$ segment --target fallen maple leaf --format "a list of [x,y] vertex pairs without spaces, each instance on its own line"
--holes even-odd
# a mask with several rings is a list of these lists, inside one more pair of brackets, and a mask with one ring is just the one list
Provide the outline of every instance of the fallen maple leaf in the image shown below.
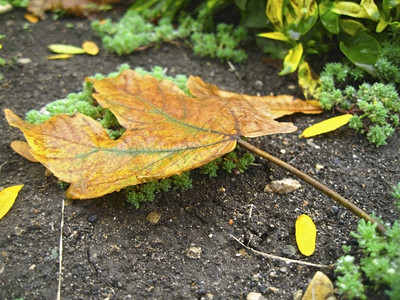
[[[26,123],[9,110],[5,111],[9,124],[22,130],[30,146],[33,157],[44,165],[58,178],[71,184],[67,192],[67,197],[77,199],[93,198],[119,190],[125,187],[166,177],[199,167],[233,150],[241,136],[254,137],[270,134],[294,132],[297,128],[291,123],[274,121],[275,113],[270,114],[269,104],[271,98],[255,97],[220,91],[217,87],[205,83],[198,77],[190,77],[188,83],[191,94],[198,97],[188,97],[173,83],[167,80],[158,80],[149,76],[142,76],[131,70],[126,70],[117,77],[98,80],[92,79],[96,93],[93,95],[100,105],[111,110],[126,131],[118,140],[111,140],[99,122],[79,113],[73,116],[57,115],[44,123],[38,125]],[[274,106],[280,106],[279,95],[274,99]],[[307,111],[312,105],[304,101],[304,110]],[[286,103],[287,99],[283,96],[282,103]]]
[[31,149],[31,148],[28,143],[24,142],[26,141],[22,141],[14,140],[10,145],[13,150],[21,156],[28,160],[32,162],[38,162],[32,155],[30,151]]
[[41,18],[41,19],[45,18],[44,12],[48,10],[54,11],[61,10],[70,14],[78,16],[88,16],[92,12],[98,11],[102,6],[113,3],[119,2],[119,0],[30,0],[27,9],[27,11]]

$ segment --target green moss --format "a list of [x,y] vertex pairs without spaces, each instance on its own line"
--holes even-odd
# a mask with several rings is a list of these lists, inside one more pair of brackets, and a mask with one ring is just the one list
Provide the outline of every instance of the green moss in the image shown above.
[[148,15],[146,10],[141,11],[140,13],[133,9],[128,10],[124,16],[117,22],[113,22],[109,19],[101,23],[97,21],[92,22],[92,29],[98,33],[102,39],[105,48],[120,55],[129,54],[135,51],[163,42],[170,42],[174,40],[185,40],[192,45],[194,53],[201,56],[207,56],[216,57],[222,60],[232,60],[235,62],[241,62],[247,59],[247,55],[239,46],[247,38],[247,32],[245,28],[240,26],[236,28],[231,25],[222,23],[217,26],[215,30],[210,30],[212,22],[210,18],[212,15],[209,8],[205,7],[199,11],[196,19],[186,15],[182,15],[179,19],[179,26],[173,26],[171,16],[162,16],[156,25],[150,19],[154,14]]

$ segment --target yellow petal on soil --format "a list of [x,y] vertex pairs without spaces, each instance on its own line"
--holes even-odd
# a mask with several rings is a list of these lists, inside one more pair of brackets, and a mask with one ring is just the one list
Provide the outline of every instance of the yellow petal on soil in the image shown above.
[[51,55],[46,57],[46,59],[51,60],[55,60],[68,59],[72,57],[74,57],[74,55],[72,54],[57,54],[55,55]]
[[97,45],[94,42],[90,41],[85,41],[82,45],[82,47],[84,50],[86,54],[93,55],[97,55],[99,53],[99,49]]
[[296,242],[300,252],[305,256],[309,256],[313,254],[315,250],[316,238],[316,227],[314,223],[310,217],[304,214],[297,218],[295,225]]
[[51,44],[47,46],[49,50],[55,53],[62,54],[81,54],[85,53],[84,49],[72,45],[58,44]]
[[18,154],[28,160],[32,162],[38,162],[32,155],[30,152],[31,147],[30,147],[28,143],[24,141],[20,141],[16,140],[16,141],[11,142],[10,147]]
[[13,205],[17,196],[23,185],[16,185],[3,189],[0,193],[0,218],[1,220],[4,216],[10,209]]
[[311,137],[328,132],[335,130],[347,124],[352,116],[352,114],[347,114],[335,117],[334,117],[315,124],[311,126],[304,130],[302,134],[299,136],[303,137],[307,137],[305,138]]
[[302,300],[322,300],[329,299],[333,300],[335,299],[333,285],[331,281],[323,272],[317,271],[307,288],[306,292],[302,298]]
[[37,16],[27,13],[25,14],[24,15],[24,19],[28,21],[28,22],[33,24],[38,23],[39,19]]

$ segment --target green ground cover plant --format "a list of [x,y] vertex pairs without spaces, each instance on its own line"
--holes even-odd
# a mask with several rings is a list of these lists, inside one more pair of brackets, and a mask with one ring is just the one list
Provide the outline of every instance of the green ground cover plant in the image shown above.
[[348,126],[363,134],[366,134],[367,138],[370,142],[378,147],[387,144],[387,138],[393,135],[395,129],[399,126],[400,110],[400,100],[398,92],[400,85],[400,40],[399,29],[391,31],[390,39],[385,40],[382,44],[381,54],[377,59],[375,66],[376,72],[374,77],[360,68],[350,63],[327,63],[320,75],[320,85],[319,99],[323,108],[328,110],[334,108],[341,112],[353,113]]
[[[337,286],[340,292],[345,295],[350,299],[367,299],[366,293],[369,289],[370,293],[382,286],[390,299],[400,299],[400,223],[397,219],[390,228],[389,226],[384,236],[377,234],[376,230],[376,226],[364,220],[360,220],[356,232],[352,232],[351,235],[356,238],[361,250],[361,258],[358,263],[353,255],[346,255],[339,258],[337,262],[335,271],[340,274],[337,279]],[[400,182],[393,190],[392,195],[400,200]],[[344,247],[346,252],[350,251],[351,247]]]
[[221,23],[216,26],[215,31],[211,30],[211,21],[207,18],[209,10],[204,9],[199,12],[197,18],[194,18],[189,15],[182,15],[179,20],[179,26],[175,27],[169,14],[163,16],[155,23],[151,21],[150,17],[154,17],[156,10],[151,15],[149,12],[140,14],[133,6],[118,22],[112,22],[109,18],[104,22],[96,21],[92,22],[92,27],[101,37],[105,48],[120,55],[131,53],[162,42],[169,42],[186,39],[186,43],[190,44],[195,54],[202,56],[216,57],[222,60],[231,60],[238,63],[244,61],[247,57],[246,53],[240,48],[240,44],[247,38],[247,31],[242,25],[235,28],[229,24]]
[[[111,138],[116,139],[121,136],[124,130],[110,111],[99,106],[92,96],[93,90],[92,83],[86,81],[81,92],[68,94],[66,98],[53,101],[40,110],[31,110],[26,115],[26,121],[35,124],[39,124],[44,122],[53,116],[60,114],[72,114],[79,112],[99,121],[106,130]],[[128,202],[139,208],[141,202],[146,202],[153,201],[157,193],[172,190],[185,190],[192,187],[192,180],[190,176],[190,172],[183,173],[167,178],[125,188],[123,191],[126,195]],[[200,172],[211,177],[217,176],[218,170],[222,169],[229,173],[234,171],[243,172],[254,160],[254,156],[249,152],[242,151],[238,145],[235,151],[227,154],[201,167]],[[190,94],[186,84],[188,79],[186,75],[178,75],[175,77],[168,76],[162,67],[156,66],[151,71],[147,71],[142,68],[137,68],[134,70],[142,75],[149,75],[159,79],[166,79],[172,81],[183,91],[187,94]],[[119,67],[117,71],[107,75],[99,74],[92,76],[97,79],[114,77],[118,76],[122,71],[130,68],[128,64],[124,64]],[[64,188],[69,186],[65,183],[60,181],[60,185]]]
[[29,0],[0,0],[0,5],[3,5],[10,4],[15,7],[20,7],[24,8],[28,6],[29,2]]
[[[6,60],[4,58],[0,57],[0,67],[4,66],[6,64]],[[5,38],[5,35],[0,34],[0,42],[1,42],[2,39]],[[0,72],[0,80],[3,79],[4,75]],[[2,48],[2,44],[0,43],[0,49]]]

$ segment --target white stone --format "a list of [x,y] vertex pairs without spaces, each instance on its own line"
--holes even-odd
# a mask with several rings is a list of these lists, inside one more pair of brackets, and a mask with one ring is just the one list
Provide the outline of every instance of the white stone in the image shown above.
[[264,189],[264,192],[281,194],[293,192],[301,187],[301,185],[297,180],[290,178],[283,178],[285,179],[270,182]]

